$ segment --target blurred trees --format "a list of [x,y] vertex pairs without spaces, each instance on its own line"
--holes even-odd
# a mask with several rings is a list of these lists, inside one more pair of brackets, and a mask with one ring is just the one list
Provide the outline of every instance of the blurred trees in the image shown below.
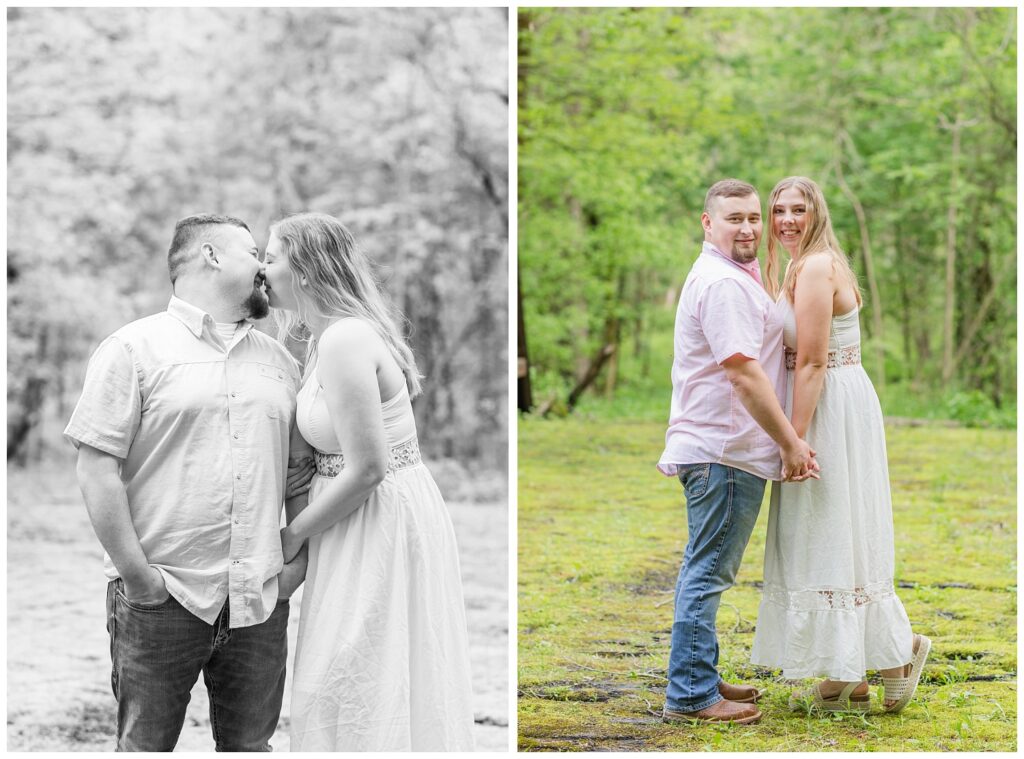
[[650,372],[667,373],[671,356],[650,357],[650,315],[673,305],[703,239],[699,221],[705,190],[717,179],[733,176],[755,183],[764,201],[777,180],[796,173],[810,176],[823,186],[837,232],[860,277],[864,295],[865,365],[875,381],[938,394],[960,390],[982,394],[997,406],[1016,402],[1016,9],[1007,8],[857,8],[835,9],[646,8],[642,9],[522,9],[519,21],[519,257],[521,294],[536,398],[566,397],[603,357],[633,351],[632,378],[607,358],[594,387],[611,396],[622,382],[644,384]]
[[503,9],[20,9],[8,10],[8,458],[23,460],[56,441],[79,392],[86,362],[99,340],[125,322],[163,309],[170,294],[164,258],[175,220],[192,212],[222,212],[244,217],[262,246],[270,223],[289,213],[313,209],[338,216],[377,263],[386,288],[411,323],[413,348],[425,377],[425,396],[414,405],[424,451],[504,470],[507,451],[507,11]]

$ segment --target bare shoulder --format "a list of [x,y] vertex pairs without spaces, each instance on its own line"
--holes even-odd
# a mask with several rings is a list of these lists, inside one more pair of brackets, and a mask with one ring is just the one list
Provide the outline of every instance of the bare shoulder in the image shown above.
[[834,273],[834,269],[835,261],[832,255],[826,251],[812,253],[806,256],[804,260],[798,275],[798,280],[808,279],[812,280],[831,279]]
[[802,262],[794,284],[794,303],[823,302],[835,295],[836,283],[833,257],[827,252],[817,252],[807,256]]
[[319,348],[321,356],[329,354],[348,354],[354,351],[362,353],[374,352],[382,343],[380,337],[370,323],[361,318],[353,317],[341,319],[329,326],[323,333],[319,342]]
[[363,319],[355,318],[346,318],[331,324],[320,337],[318,348],[321,383],[326,387],[332,378],[349,378],[374,376],[379,365],[383,342],[371,325]]

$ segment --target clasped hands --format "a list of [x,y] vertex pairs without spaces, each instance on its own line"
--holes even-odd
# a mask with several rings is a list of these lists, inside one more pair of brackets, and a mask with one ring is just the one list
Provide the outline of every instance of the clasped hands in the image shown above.
[[[289,598],[304,580],[307,568],[307,556],[304,549],[304,541],[297,541],[292,539],[286,528],[282,528],[281,535],[282,549],[284,564],[278,576],[278,596],[282,599]],[[286,485],[285,500],[289,499],[308,491],[314,471],[312,459],[308,458],[289,459]]]
[[816,454],[803,439],[798,439],[797,445],[791,449],[782,451],[782,459],[783,465],[782,480],[786,482],[801,482],[810,478],[819,479],[820,467],[816,460]]

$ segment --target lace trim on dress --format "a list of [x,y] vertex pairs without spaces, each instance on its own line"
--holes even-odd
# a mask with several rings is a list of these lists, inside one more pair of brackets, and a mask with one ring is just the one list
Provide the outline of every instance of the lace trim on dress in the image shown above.
[[837,610],[852,610],[869,604],[895,597],[894,580],[888,579],[850,590],[842,589],[810,589],[794,591],[777,586],[764,586],[764,599],[791,610],[802,611]]
[[[413,438],[390,449],[387,472],[390,473],[396,470],[411,467],[422,462],[417,438]],[[317,474],[323,477],[334,478],[344,469],[344,454],[329,454],[314,449],[314,463]]]
[[[828,351],[827,360],[827,368],[835,368],[854,365],[859,365],[861,362],[861,357],[860,344],[844,347],[837,350],[832,350]],[[785,362],[787,370],[795,370],[796,366],[796,352],[786,347],[785,352]]]

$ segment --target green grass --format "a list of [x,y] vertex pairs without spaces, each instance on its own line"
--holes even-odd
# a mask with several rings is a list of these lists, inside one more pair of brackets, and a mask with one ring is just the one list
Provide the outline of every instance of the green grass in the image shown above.
[[760,725],[683,727],[660,722],[672,618],[673,587],[686,539],[684,501],[678,481],[659,475],[654,466],[663,445],[664,423],[575,417],[557,420],[521,420],[519,427],[519,745],[521,750],[949,751],[1016,750],[1016,521],[1015,434],[1009,431],[926,427],[887,429],[893,493],[898,591],[916,631],[929,635],[935,645],[916,698],[901,716],[811,716],[790,714],[786,707],[790,686],[774,672],[751,667],[749,657],[759,596],[767,507],[766,501],[734,588],[725,594],[718,620],[723,677],[767,688]]

